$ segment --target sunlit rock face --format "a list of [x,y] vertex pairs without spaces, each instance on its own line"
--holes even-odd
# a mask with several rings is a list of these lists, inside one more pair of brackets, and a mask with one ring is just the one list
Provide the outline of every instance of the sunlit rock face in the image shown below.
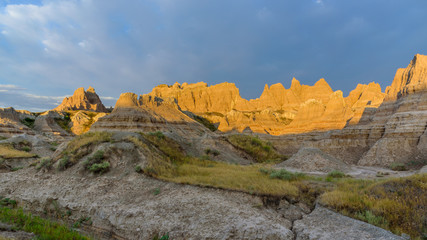
[[[319,133],[312,132],[304,134],[284,135],[276,137],[270,136],[264,136],[279,148],[283,154],[291,155],[296,153],[301,147],[308,147],[317,148],[326,153],[347,163],[352,164],[389,167],[392,163],[421,164],[427,163],[427,77],[425,73],[427,66],[426,56],[416,55],[407,68],[398,70],[391,86],[387,88],[387,95],[383,93],[377,94],[380,90],[379,85],[375,84],[363,85],[358,85],[345,100],[348,106],[352,106],[353,117],[348,120],[347,124],[343,129]],[[322,106],[319,101],[312,100],[303,106],[294,120],[303,121],[298,117],[321,119]],[[337,100],[340,96],[335,96],[333,111],[330,111],[332,116],[340,116],[337,112],[340,107]],[[306,124],[301,126],[311,126],[308,120]],[[296,125],[293,121],[289,126]],[[371,109],[371,105],[378,106]],[[326,120],[323,124],[331,121]]]
[[74,92],[73,96],[64,98],[63,102],[59,106],[54,109],[55,111],[78,110],[88,110],[98,112],[107,112],[107,110],[103,104],[93,88],[89,87],[85,92],[84,88],[79,88]]
[[232,83],[223,83],[212,86],[202,82],[194,84],[182,84],[176,83],[172,86],[162,85],[154,88],[151,93],[144,95],[144,97],[156,97],[176,102],[180,109],[184,111],[189,111],[204,117],[217,124],[219,130],[225,132],[235,130],[241,132],[245,129],[249,129],[254,132],[276,135],[314,131],[323,131],[333,129],[342,129],[350,119],[350,124],[357,124],[365,108],[376,108],[381,104],[385,96],[381,91],[379,84],[359,85],[348,97],[344,98],[341,91],[334,91],[325,80],[321,79],[312,86],[302,85],[297,79],[292,79],[291,87],[287,90],[279,83],[270,86],[266,85],[260,98],[248,100],[242,98],[237,87]]

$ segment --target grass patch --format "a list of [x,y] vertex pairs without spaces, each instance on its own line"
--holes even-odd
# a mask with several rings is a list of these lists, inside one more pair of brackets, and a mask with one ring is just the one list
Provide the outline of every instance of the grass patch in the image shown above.
[[112,133],[106,132],[89,132],[75,137],[73,140],[69,142],[67,146],[66,151],[73,153],[80,149],[80,148],[85,147],[90,145],[94,145],[102,142],[106,142],[111,141]]
[[[309,189],[302,183],[293,182],[271,177],[259,170],[263,165],[256,165],[244,166],[206,160],[186,155],[178,143],[158,132],[149,134],[141,134],[147,142],[134,138],[131,140],[138,146],[143,149],[152,149],[151,152],[159,151],[161,156],[154,158],[148,158],[148,167],[144,168],[143,172],[148,175],[156,178],[172,182],[225,189],[240,191],[252,194],[279,196],[285,196],[292,199],[298,199],[304,195],[303,191],[309,192]],[[297,179],[301,179],[299,174]]]
[[31,158],[36,156],[37,155],[24,151],[15,149],[11,144],[0,144],[0,157],[7,159],[18,158]]
[[90,151],[88,150],[90,147],[103,142],[107,142],[112,140],[112,133],[106,132],[89,132],[84,134],[77,136],[72,140],[68,144],[66,148],[62,154],[62,159],[66,158],[63,163],[65,167],[63,170],[73,165],[78,162],[81,158],[87,155]]
[[104,160],[104,151],[100,150],[99,150],[96,152],[86,160],[83,162],[83,166],[88,170],[94,173],[99,173],[101,174],[106,172],[109,171],[110,165],[110,163],[109,162]]
[[326,177],[329,178],[342,178],[346,177],[346,174],[342,172],[337,170],[332,170],[334,171],[329,172]]
[[275,150],[271,143],[262,140],[257,137],[246,135],[241,134],[232,135],[228,136],[229,142],[237,148],[244,151],[254,158],[258,163],[276,163],[281,162],[287,159],[287,157],[280,154]]
[[51,221],[26,213],[21,209],[16,209],[16,201],[5,198],[0,197],[0,221],[14,226],[16,230],[20,230],[28,232],[32,232],[37,235],[36,239],[51,240],[59,239],[68,240],[81,240],[90,239],[67,227],[58,223]]
[[390,169],[394,171],[406,171],[407,169],[406,165],[402,163],[393,163],[390,165]]
[[415,175],[409,177],[388,179],[370,180],[342,179],[337,182],[337,188],[330,192],[323,194],[320,199],[321,203],[344,214],[354,218],[362,220],[392,231],[397,234],[405,233],[416,239],[422,239],[426,233],[427,225],[425,217],[427,216],[427,174]]
[[22,119],[21,122],[23,124],[28,127],[32,129],[34,128],[35,120],[36,119],[28,118],[24,118],[26,119]]
[[278,179],[290,181],[300,180],[305,178],[306,176],[305,174],[297,172],[292,172],[288,171],[285,169],[277,169],[279,170],[274,169],[270,169],[260,168],[259,171],[264,174],[269,175],[270,178],[274,179]]

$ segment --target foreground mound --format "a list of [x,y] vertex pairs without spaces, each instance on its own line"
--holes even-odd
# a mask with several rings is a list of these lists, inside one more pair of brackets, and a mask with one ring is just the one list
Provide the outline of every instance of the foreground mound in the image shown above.
[[349,169],[347,165],[341,161],[327,154],[316,148],[301,148],[298,152],[289,159],[277,165],[279,167],[287,167],[301,170],[309,172],[314,172],[318,171],[323,172],[329,172],[335,170],[345,171]]

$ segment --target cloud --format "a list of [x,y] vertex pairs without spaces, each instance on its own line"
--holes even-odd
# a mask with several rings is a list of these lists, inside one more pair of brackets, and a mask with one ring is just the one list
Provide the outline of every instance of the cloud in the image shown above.
[[[0,107],[4,108],[9,107],[13,107],[16,109],[22,109],[31,111],[36,112],[50,110],[58,106],[62,102],[65,97],[69,97],[71,95],[57,96],[48,96],[40,95],[29,93],[27,89],[15,85],[5,84],[0,84]],[[114,97],[106,97],[100,96],[101,99],[106,106],[114,106],[115,101],[118,99]]]
[[[301,75],[303,84],[312,84],[320,78],[325,77],[332,87],[346,92],[355,87],[356,82],[374,80],[385,86],[392,80],[395,68],[405,64],[416,52],[427,53],[425,32],[427,17],[421,10],[427,8],[427,2],[386,4],[369,1],[314,0],[310,1],[267,1],[225,0],[211,1],[189,0],[130,0],[125,2],[110,0],[45,0],[41,1],[13,0],[0,5],[0,84],[23,86],[26,92],[39,96],[65,96],[73,92],[76,88],[92,86],[96,88],[99,95],[117,98],[122,92],[148,93],[156,85],[165,83],[205,81],[211,84],[227,81],[237,83],[243,96],[253,98],[258,97],[265,83],[290,82],[293,75]],[[7,105],[13,105],[15,100],[5,101],[2,94],[1,101]],[[105,99],[107,105],[114,105],[114,99]],[[53,105],[45,100],[43,107],[49,108]],[[10,89],[0,88],[1,94],[7,93]],[[28,107],[34,108],[34,104],[28,101]]]

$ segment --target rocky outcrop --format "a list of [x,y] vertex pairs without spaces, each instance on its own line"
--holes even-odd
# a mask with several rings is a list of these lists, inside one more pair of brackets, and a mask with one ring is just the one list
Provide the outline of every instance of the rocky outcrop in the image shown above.
[[74,92],[73,96],[64,98],[63,102],[59,106],[54,109],[55,111],[78,110],[88,110],[98,112],[108,112],[93,88],[89,87],[85,92],[84,88],[79,88]]
[[163,85],[154,88],[152,92],[143,97],[159,98],[176,102],[180,109],[197,114],[218,124],[218,129],[225,132],[235,130],[240,132],[248,128],[253,132],[277,135],[306,132],[315,130],[322,131],[333,129],[342,129],[350,118],[352,124],[357,123],[366,107],[378,107],[382,102],[385,96],[378,84],[372,83],[368,85],[359,85],[348,98],[344,98],[341,91],[334,92],[325,80],[321,79],[313,86],[301,85],[298,80],[292,79],[291,88],[285,89],[281,83],[270,85],[266,85],[260,98],[248,100],[242,98],[236,86],[230,83],[223,83],[212,86],[203,83],[189,84],[185,83],[181,85],[177,83],[171,86]]
[[315,210],[301,220],[297,220],[294,224],[293,231],[296,235],[294,239],[301,240],[324,240],[335,239],[358,240],[378,239],[385,240],[404,240],[405,238],[395,235],[388,231],[361,221],[356,220],[336,213],[320,206],[317,206]]
[[30,128],[21,123],[21,121],[27,118],[32,120],[36,119],[34,115],[27,111],[21,110],[15,110],[14,108],[10,107],[8,108],[0,108],[0,136],[11,136],[17,134],[21,134],[25,133],[30,134],[34,134]]
[[397,70],[395,77],[391,86],[386,88],[387,100],[395,100],[406,95],[419,92],[423,92],[427,90],[427,56],[418,54],[416,54],[413,59],[410,63],[407,68],[401,68]]
[[[399,70],[391,86],[387,88],[387,95],[383,94],[379,95],[375,94],[381,89],[375,83],[364,86],[360,85],[345,99],[347,106],[352,105],[353,116],[343,130],[336,130],[323,133],[310,133],[275,137],[270,136],[263,137],[275,144],[282,154],[291,155],[297,153],[300,148],[304,147],[317,148],[330,155],[348,164],[389,167],[393,163],[404,163],[410,165],[421,166],[427,163],[427,92],[422,88],[427,82],[427,78],[424,73],[427,66],[424,56],[416,55],[407,69]],[[300,109],[300,113],[306,113],[305,119],[313,118],[322,119],[321,115],[315,115],[315,109],[322,109],[319,101],[311,100],[307,105]],[[311,122],[306,120],[305,125],[309,126]],[[353,122],[354,118],[358,118],[357,123]],[[379,108],[371,107],[379,104]],[[289,126],[295,125],[293,121]],[[317,123],[320,127],[322,122]]]
[[95,131],[108,130],[142,132],[153,132],[157,131],[170,132],[174,132],[183,136],[191,136],[192,133],[199,135],[209,131],[200,124],[181,112],[173,100],[171,101],[165,100],[157,97],[145,96],[138,97],[135,93],[122,93],[112,113],[100,119],[92,125],[91,130]]
[[295,169],[300,171],[309,172],[322,172],[326,173],[330,172],[334,170],[345,171],[349,170],[349,167],[345,163],[338,159],[325,153],[320,150],[316,148],[302,148],[289,159],[277,165],[277,167],[282,167]]

